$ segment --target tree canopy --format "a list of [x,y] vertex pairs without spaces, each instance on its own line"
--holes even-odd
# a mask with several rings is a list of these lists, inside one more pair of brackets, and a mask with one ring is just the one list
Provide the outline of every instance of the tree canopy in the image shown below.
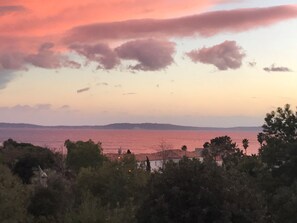
[[67,152],[66,163],[69,168],[72,169],[77,172],[83,167],[94,167],[102,165],[103,162],[105,158],[104,157],[102,153],[102,149],[101,144],[100,142],[96,143],[95,143],[91,140],[89,140],[85,142],[81,141],[73,142],[69,140],[65,140],[65,147],[67,148]]
[[285,104],[284,108],[278,107],[276,110],[266,114],[265,121],[265,122],[262,127],[263,129],[262,133],[265,141],[267,143],[272,143],[276,141],[277,140],[283,142],[296,142],[297,138],[297,111],[295,111],[295,112],[291,109],[289,104]]
[[220,136],[210,140],[210,142],[206,142],[203,146],[204,148],[202,152],[205,161],[213,161],[217,162],[217,161],[221,160],[223,161],[223,165],[234,165],[231,163],[235,162],[235,163],[243,156],[242,152],[232,140],[229,136]]
[[178,163],[168,162],[162,172],[155,173],[148,185],[147,196],[139,210],[137,216],[138,222],[142,223],[163,222],[171,222],[173,223],[188,222],[264,222],[265,210],[258,192],[256,188],[250,184],[248,178],[238,172],[228,172],[214,164],[208,163],[201,163],[197,160],[191,160],[184,158]]

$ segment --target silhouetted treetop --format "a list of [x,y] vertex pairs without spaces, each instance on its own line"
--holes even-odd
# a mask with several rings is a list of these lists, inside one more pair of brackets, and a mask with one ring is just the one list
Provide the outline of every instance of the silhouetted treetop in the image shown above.
[[290,106],[291,105],[287,104],[283,107],[285,108],[278,107],[276,110],[266,114],[265,121],[265,122],[262,127],[263,129],[263,136],[266,143],[270,143],[270,141],[273,141],[278,140],[284,142],[293,142],[297,140],[297,111],[295,111],[291,110]]

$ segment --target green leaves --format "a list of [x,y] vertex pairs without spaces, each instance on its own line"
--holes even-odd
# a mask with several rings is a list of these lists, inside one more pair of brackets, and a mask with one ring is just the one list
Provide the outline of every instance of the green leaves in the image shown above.
[[102,153],[101,143],[95,143],[91,140],[85,142],[81,141],[73,142],[69,140],[66,140],[65,143],[66,149],[67,147],[67,152],[66,163],[69,168],[74,170],[77,174],[79,172],[80,168],[85,167],[94,167],[102,165],[103,162],[105,158]]
[[242,151],[237,147],[236,143],[233,143],[231,138],[228,136],[221,136],[210,140],[210,142],[206,142],[204,145],[204,149],[202,152],[203,157],[206,162],[210,161],[214,161],[216,162],[220,160],[224,161],[223,162],[223,165],[233,165],[234,161],[236,164],[238,161],[243,155]]
[[261,198],[256,188],[245,174],[234,170],[228,171],[211,163],[201,163],[197,160],[191,160],[184,158],[178,163],[168,162],[162,172],[155,173],[152,177],[147,190],[147,196],[138,212],[137,218],[139,223],[166,222],[176,223],[185,222],[257,222],[261,222],[265,212]]

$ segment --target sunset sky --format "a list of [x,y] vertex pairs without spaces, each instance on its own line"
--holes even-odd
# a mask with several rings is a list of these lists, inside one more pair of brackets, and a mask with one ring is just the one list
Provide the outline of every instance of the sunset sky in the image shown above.
[[221,127],[262,125],[266,113],[287,103],[295,107],[297,100],[297,7],[296,0],[178,0],[83,0],[44,1],[36,0],[0,0],[0,122],[25,123],[48,125],[93,125],[120,122],[152,122],[199,126],[216,126]]

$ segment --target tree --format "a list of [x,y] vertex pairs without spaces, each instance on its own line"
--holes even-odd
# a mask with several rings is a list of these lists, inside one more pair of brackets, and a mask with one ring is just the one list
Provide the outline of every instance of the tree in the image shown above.
[[92,223],[103,223],[107,222],[106,219],[106,214],[102,205],[100,199],[91,195],[89,191],[84,191],[82,197],[81,202],[78,207],[78,208],[73,209],[68,213],[67,213],[65,218],[67,218],[62,222],[77,223],[85,223],[83,222]]
[[4,147],[0,150],[1,156],[2,154],[3,163],[11,169],[13,173],[18,175],[22,180],[26,184],[30,183],[30,180],[33,175],[33,171],[39,166],[43,169],[51,168],[52,169],[58,169],[58,163],[60,155],[53,152],[47,148],[37,146],[27,143],[19,143],[11,139],[9,139],[3,143]]
[[37,187],[39,188],[36,188],[32,197],[31,198],[30,203],[28,209],[29,213],[36,217],[45,216],[43,217],[55,216],[59,210],[59,205],[58,205],[60,201],[59,196],[60,195],[50,188],[41,187]]
[[231,138],[228,136],[220,136],[222,137],[217,137],[213,139],[209,140],[211,141],[209,142],[204,143],[203,148],[204,146],[204,150],[203,154],[209,156],[212,160],[217,161],[218,156],[219,157],[223,158],[224,157],[228,155],[226,154],[232,153],[236,147],[236,144],[232,142]]
[[213,163],[202,163],[197,160],[191,160],[184,157],[179,163],[167,162],[162,172],[158,172],[154,174],[150,181],[146,192],[147,196],[140,207],[137,216],[138,223],[154,223],[169,222],[173,223],[188,222],[197,222],[201,223],[214,222],[262,222],[265,211],[263,207],[260,194],[257,190],[245,175],[239,172],[228,172]]
[[[244,156],[240,161],[236,167],[235,165],[236,170],[243,172],[248,175],[252,177],[256,178],[263,172],[264,166],[260,159],[257,155],[254,154],[250,156]],[[257,180],[259,179],[254,179]]]
[[260,132],[257,136],[257,139],[260,144],[261,148],[263,145],[263,143],[265,139],[264,138],[264,133]]
[[12,175],[11,171],[5,166],[0,164],[0,222],[6,223],[15,222],[26,222],[27,215],[26,212],[27,199],[28,195],[26,187],[20,181],[18,177]]
[[245,154],[247,154],[247,149],[249,145],[249,143],[248,138],[247,140],[246,138],[242,140],[243,147],[245,151]]
[[79,173],[80,168],[85,167],[94,167],[102,165],[102,164],[105,159],[105,158],[102,153],[101,143],[95,143],[91,140],[89,140],[85,142],[81,141],[73,142],[69,140],[66,140],[65,143],[66,149],[67,147],[67,152],[66,163],[69,168],[74,170]]
[[48,176],[47,187],[42,186],[40,185],[36,185],[32,188],[33,190],[31,195],[29,204],[28,208],[28,212],[34,217],[34,222],[44,221],[49,222],[62,222],[63,216],[70,210],[74,208],[74,200],[77,199],[74,192],[73,183],[67,180],[66,180],[64,176],[54,171],[48,171]]
[[185,145],[183,145],[181,148],[182,152],[183,150],[186,156],[187,146]]
[[259,152],[259,156],[265,167],[262,176],[261,185],[266,194],[266,201],[268,205],[268,211],[270,214],[273,222],[296,222],[297,217],[295,209],[297,202],[296,196],[297,192],[297,171],[296,173],[297,165],[297,113],[292,111],[287,103],[283,108],[279,108],[267,114],[263,126],[263,131],[258,134],[258,140],[261,145]]
[[181,147],[181,150],[186,152],[187,151],[187,147],[188,146],[184,145]]
[[111,208],[122,207],[131,200],[136,203],[140,201],[143,194],[143,189],[145,186],[149,175],[146,171],[141,168],[138,168],[137,162],[133,154],[125,154],[122,159],[117,160],[104,163],[100,168],[82,168],[79,173],[77,179],[77,184],[81,193],[84,191],[89,191],[93,196],[98,197],[101,201],[103,206],[110,206]]
[[161,156],[162,160],[162,167],[163,169],[165,165],[168,160],[169,155],[171,148],[172,150],[172,145],[163,140],[160,141],[162,142],[160,142],[158,150]]
[[292,223],[297,222],[297,214],[296,210],[297,202],[297,181],[290,186],[288,187],[280,187],[272,197],[271,201],[269,204],[271,210],[272,216],[273,217],[275,222],[280,223],[284,222],[288,222]]
[[292,111],[289,104],[285,104],[284,108],[278,107],[276,110],[266,114],[265,121],[265,122],[262,127],[263,128],[263,132],[264,140],[268,143],[272,143],[276,140],[283,142],[296,142],[297,138],[297,111]]
[[259,151],[260,158],[270,169],[275,179],[277,179],[284,184],[291,184],[297,177],[296,171],[297,165],[297,120],[296,111],[295,113],[290,109],[290,105],[286,104],[284,108],[278,108],[274,111],[271,112],[266,115],[265,122],[262,127],[263,127],[263,131],[260,133],[263,137],[265,144],[263,144]]
[[31,177],[34,175],[34,169],[38,169],[37,168],[39,165],[40,164],[37,158],[33,157],[30,155],[26,155],[26,156],[19,159],[16,163],[13,169],[13,172],[19,176],[25,184],[29,184],[30,182]]
[[217,163],[218,159],[222,159],[224,164],[226,165],[227,163],[231,164],[233,162],[238,162],[237,159],[239,159],[243,155],[239,148],[236,145],[236,143],[233,143],[231,138],[228,136],[221,136],[210,140],[210,142],[206,142],[203,146],[204,148],[202,152],[202,156],[203,156],[205,161],[213,161]]
[[151,172],[151,167],[150,162],[148,156],[146,156],[146,170],[147,172]]

